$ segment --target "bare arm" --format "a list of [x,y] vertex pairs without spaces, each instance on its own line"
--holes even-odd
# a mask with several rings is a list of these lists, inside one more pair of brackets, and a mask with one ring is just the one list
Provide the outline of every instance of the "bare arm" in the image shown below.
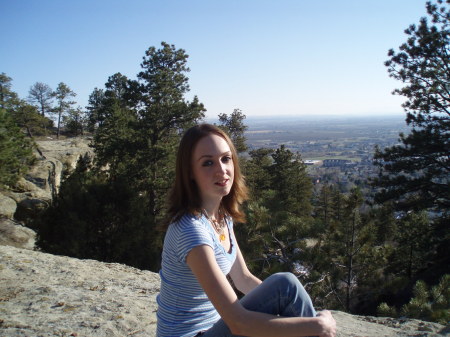
[[237,242],[235,242],[237,253],[235,262],[232,267],[230,271],[230,275],[237,289],[244,294],[246,294],[256,287],[261,283],[261,280],[259,279],[250,272],[246,264]]
[[187,259],[187,263],[202,286],[210,300],[233,334],[249,336],[270,337],[281,336],[310,336],[331,337],[335,337],[335,323],[330,314],[325,313],[316,317],[280,317],[246,310],[240,303],[233,289],[222,272],[217,264],[212,248],[205,245],[194,247],[188,254]]

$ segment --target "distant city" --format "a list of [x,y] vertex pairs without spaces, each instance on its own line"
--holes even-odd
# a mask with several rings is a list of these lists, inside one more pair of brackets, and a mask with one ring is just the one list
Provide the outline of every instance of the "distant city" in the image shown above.
[[344,191],[356,185],[365,185],[366,178],[374,174],[374,167],[371,162],[376,144],[382,149],[399,143],[399,133],[408,133],[409,128],[406,124],[404,115],[397,114],[388,116],[313,116],[291,117],[250,117],[245,120],[248,129],[245,135],[250,150],[264,147],[275,149],[284,144],[289,150],[301,154],[301,158],[308,167],[308,171],[315,183],[326,182],[340,183]]

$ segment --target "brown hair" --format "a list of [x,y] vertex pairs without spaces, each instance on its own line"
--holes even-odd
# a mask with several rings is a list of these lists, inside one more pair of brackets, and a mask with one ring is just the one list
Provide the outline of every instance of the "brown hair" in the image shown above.
[[232,158],[234,166],[234,181],[229,194],[223,197],[221,204],[222,209],[237,222],[245,222],[245,214],[241,211],[240,206],[248,197],[247,188],[245,184],[245,180],[240,170],[237,153],[235,147],[227,134],[219,128],[210,124],[199,124],[187,130],[180,142],[177,155],[176,163],[175,182],[169,195],[168,204],[168,220],[163,228],[166,229],[170,222],[178,220],[186,213],[199,214],[201,211],[201,201],[199,192],[196,184],[191,177],[192,166],[191,163],[193,152],[199,140],[211,134],[217,135],[223,138],[229,146],[232,153]]

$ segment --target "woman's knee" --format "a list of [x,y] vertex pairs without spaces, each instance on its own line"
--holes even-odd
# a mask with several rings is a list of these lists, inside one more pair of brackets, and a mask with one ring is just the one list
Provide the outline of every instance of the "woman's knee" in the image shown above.
[[274,279],[274,282],[282,284],[286,286],[300,287],[303,288],[303,287],[298,279],[293,273],[287,272],[280,272],[273,275],[269,277]]
[[287,272],[283,272],[272,275],[274,284],[278,289],[280,300],[287,301],[285,308],[288,316],[306,316],[311,317],[315,316],[315,311],[309,295],[299,280],[294,274]]

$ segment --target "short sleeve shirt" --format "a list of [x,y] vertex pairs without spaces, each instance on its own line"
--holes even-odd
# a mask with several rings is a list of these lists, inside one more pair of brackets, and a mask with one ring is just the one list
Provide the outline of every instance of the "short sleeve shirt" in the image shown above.
[[236,258],[236,246],[232,228],[233,224],[231,218],[226,219],[227,227],[230,234],[231,247],[228,253],[220,243],[208,219],[202,215],[197,216],[186,213],[179,221],[173,223],[169,226],[165,237],[160,271],[161,287],[160,293],[157,298],[158,307],[157,318],[157,337],[178,336],[195,336],[198,332],[209,329],[220,317],[186,262],[186,257],[192,248],[202,245],[208,245],[213,249],[217,263],[224,274],[228,274]]

